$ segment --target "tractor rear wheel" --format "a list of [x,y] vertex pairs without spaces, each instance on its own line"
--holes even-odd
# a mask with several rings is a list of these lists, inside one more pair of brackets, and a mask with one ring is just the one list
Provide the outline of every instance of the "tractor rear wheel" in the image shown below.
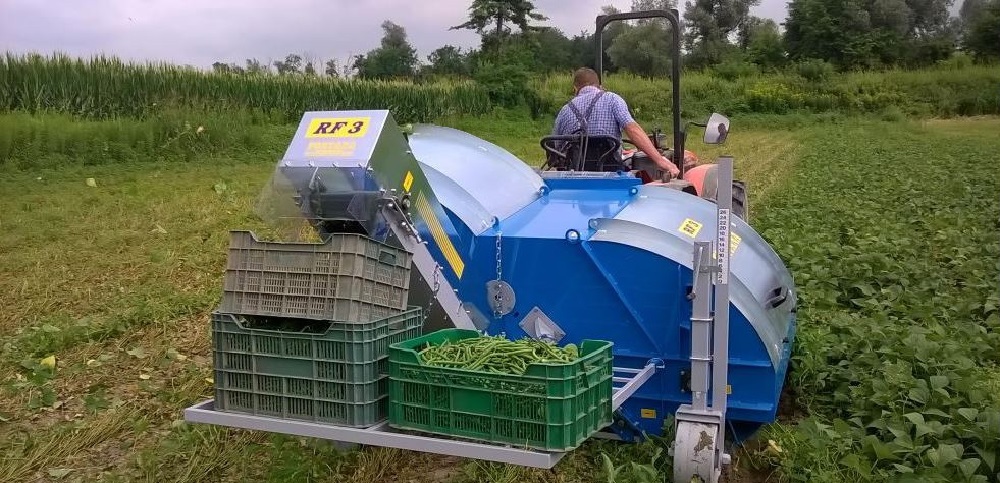
[[749,204],[745,181],[739,180],[734,180],[733,182],[732,195],[733,193],[732,207],[733,213],[745,222],[748,222],[749,214]]
[[[717,198],[718,186],[717,169],[717,165],[714,164],[710,165],[703,165],[689,171],[691,182],[695,185],[698,195],[711,201],[715,202]],[[732,190],[733,197],[732,204],[732,213],[744,221],[748,221],[749,211],[749,205],[746,187],[746,183],[740,180],[734,180]],[[689,177],[686,173],[685,178]]]

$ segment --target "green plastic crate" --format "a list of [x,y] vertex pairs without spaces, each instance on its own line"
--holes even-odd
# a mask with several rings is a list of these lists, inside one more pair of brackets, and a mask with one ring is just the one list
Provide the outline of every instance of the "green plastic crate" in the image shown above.
[[212,314],[213,355],[215,372],[215,407],[222,411],[309,421],[354,427],[367,427],[387,419],[388,388],[388,348],[390,344],[417,337],[422,333],[423,315],[420,307],[411,307],[407,312],[367,323],[335,322],[322,334],[251,328],[247,327],[243,316],[217,311]]
[[237,230],[231,232],[220,311],[240,314],[354,322],[366,322],[401,313],[407,309],[412,256],[409,252],[358,234],[344,233],[331,234],[321,243],[260,241],[251,231]]
[[570,451],[612,422],[612,342],[585,340],[580,343],[580,360],[570,364],[531,364],[524,375],[511,375],[423,365],[419,362],[418,352],[426,343],[437,344],[446,340],[455,341],[480,335],[476,330],[444,329],[424,336],[390,345],[389,354],[390,387],[389,424],[396,428],[550,451]]

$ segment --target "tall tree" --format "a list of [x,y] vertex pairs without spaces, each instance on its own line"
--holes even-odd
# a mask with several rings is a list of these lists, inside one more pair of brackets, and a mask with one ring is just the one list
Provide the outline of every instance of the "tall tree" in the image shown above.
[[410,77],[414,75],[417,62],[416,51],[409,42],[404,27],[387,20],[382,23],[382,28],[384,33],[379,47],[355,58],[354,67],[361,78],[387,79],[391,78]]
[[303,59],[299,54],[290,54],[282,61],[275,61],[274,65],[279,74],[290,74],[299,73],[300,71]]
[[538,29],[520,34],[525,47],[533,54],[534,70],[541,72],[560,71],[570,70],[576,67],[573,57],[573,42],[558,29],[553,27],[540,27]]
[[[571,52],[570,56],[575,68],[584,66],[596,68],[596,60],[597,50],[595,33],[582,32],[573,37],[570,41]],[[602,67],[605,72],[614,72],[618,70],[608,54],[608,50],[614,41],[628,26],[622,22],[615,22],[608,25],[604,30],[602,37],[602,43],[600,47],[602,54]],[[601,15],[609,15],[621,13],[619,9],[611,5],[601,6]]]
[[785,54],[783,41],[776,22],[771,19],[765,19],[751,16],[744,25],[740,28],[738,44],[745,52],[747,60],[765,69],[771,69],[779,67],[785,63]]
[[530,0],[473,0],[469,10],[469,16],[467,21],[459,25],[451,27],[451,30],[462,29],[474,30],[481,35],[483,49],[493,51],[497,50],[510,32],[510,28],[505,29],[505,25],[517,25],[523,32],[536,28],[529,22],[549,20],[543,15],[536,12],[536,8]]
[[[613,38],[607,52],[614,65],[633,73],[645,76],[657,76],[670,74],[672,39],[666,19],[644,19],[638,21],[636,25],[621,25],[619,33]],[[630,12],[660,9],[671,9],[676,5],[674,0],[633,0]]]
[[975,19],[970,20],[968,29],[964,39],[965,48],[971,51],[978,60],[1000,60],[1000,0],[988,0],[980,9]]
[[[654,10],[669,10],[676,7],[676,0],[632,0],[630,12],[634,12]],[[669,23],[666,19],[658,18],[644,19],[635,21],[637,25],[645,25],[650,23],[654,23],[660,25],[664,28],[669,28]]]
[[686,64],[696,67],[700,67],[718,63],[733,47],[729,40],[730,35],[737,32],[749,17],[749,9],[760,4],[760,0],[693,0],[688,0],[685,4],[684,22],[687,26],[684,41],[688,56]]
[[948,56],[954,48],[958,31],[956,24],[948,16],[948,9],[954,0],[791,0],[786,35],[789,53],[796,58],[814,57],[830,61],[844,68],[883,65],[924,65]]
[[863,0],[792,0],[789,4],[788,16],[785,25],[785,38],[786,48],[792,60],[819,59],[825,60],[844,68],[876,65],[874,46],[870,17]]
[[959,10],[959,16],[964,28],[972,24],[980,15],[985,7],[990,4],[990,0],[963,0],[962,4]]
[[238,64],[232,63],[215,62],[212,64],[213,72],[218,73],[230,73],[241,74],[245,73],[244,68]]
[[256,59],[246,59],[246,72],[250,74],[263,74],[268,72],[269,68],[266,63],[262,63]]
[[338,68],[338,64],[336,59],[330,59],[325,62],[325,74],[330,77],[334,77],[335,78],[340,76]]
[[990,0],[963,0],[962,4],[959,11],[958,22],[961,37],[964,41],[972,26],[980,17],[984,9],[990,2]]
[[430,63],[427,69],[428,72],[439,75],[465,75],[469,74],[469,53],[463,52],[461,48],[450,45],[445,45],[435,50],[428,55],[427,59]]

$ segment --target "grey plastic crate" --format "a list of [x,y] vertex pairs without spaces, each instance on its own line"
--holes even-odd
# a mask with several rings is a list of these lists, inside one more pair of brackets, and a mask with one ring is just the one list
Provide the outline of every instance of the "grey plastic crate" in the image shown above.
[[418,337],[422,334],[423,314],[419,307],[410,307],[406,312],[367,323],[332,323],[323,333],[309,333],[290,330],[250,328],[249,317],[217,311],[212,314],[212,330],[216,408],[223,411],[302,420],[354,427],[367,427],[386,419],[388,407],[388,346],[392,344]]
[[357,234],[332,234],[324,243],[276,242],[260,241],[251,231],[232,231],[220,311],[227,313],[355,322],[364,322],[403,312],[407,308],[412,255],[406,251]]

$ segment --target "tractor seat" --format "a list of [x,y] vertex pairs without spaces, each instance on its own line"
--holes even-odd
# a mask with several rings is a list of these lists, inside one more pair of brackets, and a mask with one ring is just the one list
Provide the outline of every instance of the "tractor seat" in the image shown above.
[[[554,135],[543,137],[540,143],[546,154],[546,161],[544,169],[611,172],[627,170],[623,162],[621,154],[621,142],[617,137],[602,135],[592,135],[584,137],[577,135]],[[585,138],[587,145],[586,150],[581,159],[580,155]]]

